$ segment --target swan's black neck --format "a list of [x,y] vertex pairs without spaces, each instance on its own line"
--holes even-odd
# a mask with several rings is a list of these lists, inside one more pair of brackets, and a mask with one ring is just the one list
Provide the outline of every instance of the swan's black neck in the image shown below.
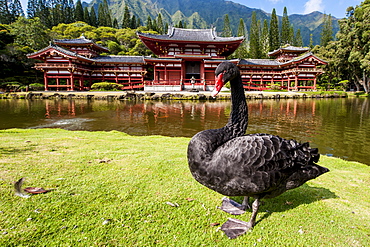
[[229,120],[225,127],[220,130],[227,132],[230,136],[228,137],[231,139],[240,136],[244,135],[246,131],[248,123],[248,109],[247,105],[243,86],[240,75],[238,75],[230,82],[231,90],[231,94],[232,108]]

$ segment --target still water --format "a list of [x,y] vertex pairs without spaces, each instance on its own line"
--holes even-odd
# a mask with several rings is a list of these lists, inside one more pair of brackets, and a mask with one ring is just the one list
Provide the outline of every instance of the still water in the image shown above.
[[[231,105],[229,101],[199,102],[139,102],[68,100],[0,100],[0,129],[15,128],[59,128],[70,130],[103,131],[117,130],[133,135],[157,135],[190,137],[201,130],[221,127],[227,123]],[[278,100],[248,100],[249,124],[247,133],[268,133],[281,136],[288,139],[293,138],[302,142],[310,142],[312,146],[318,147],[321,153],[349,160],[353,160],[370,165],[368,154],[370,150],[370,104],[368,99],[360,98],[349,98],[347,99],[300,99]]]

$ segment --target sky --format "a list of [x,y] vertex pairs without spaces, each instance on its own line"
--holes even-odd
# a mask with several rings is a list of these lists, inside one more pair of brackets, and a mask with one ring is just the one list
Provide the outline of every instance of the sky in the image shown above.
[[346,9],[350,6],[354,7],[359,4],[364,0],[229,0],[233,2],[239,3],[248,7],[253,8],[261,9],[268,13],[272,13],[272,9],[275,8],[277,15],[282,16],[283,14],[284,7],[288,7],[287,8],[288,15],[297,14],[308,14],[312,12],[317,11],[327,14],[331,14],[333,17],[340,18],[344,18],[346,14]]
[[[341,18],[345,17],[347,7],[351,6],[355,6],[360,4],[362,0],[228,0],[230,1],[244,5],[248,7],[253,8],[261,9],[268,13],[271,13],[273,8],[275,8],[277,15],[282,16],[284,7],[288,7],[287,8],[288,15],[295,14],[306,14],[310,13],[314,11],[319,11],[323,13],[330,14],[337,18]],[[21,0],[22,6],[26,14],[27,4],[27,0]],[[90,2],[92,0],[81,0],[86,2]]]

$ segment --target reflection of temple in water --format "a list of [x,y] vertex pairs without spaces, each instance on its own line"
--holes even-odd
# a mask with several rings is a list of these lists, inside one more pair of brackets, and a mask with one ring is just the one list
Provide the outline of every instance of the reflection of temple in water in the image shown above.
[[[45,102],[46,118],[65,118],[84,117],[95,120],[89,123],[94,130],[116,130],[136,135],[150,135],[154,134],[172,136],[185,136],[189,137],[200,131],[205,129],[220,128],[226,124],[230,113],[231,105],[230,101],[198,102],[187,101],[149,102],[124,102],[118,101],[108,102],[104,101],[46,100]],[[308,133],[313,129],[319,120],[316,117],[316,100],[289,99],[280,101],[272,100],[248,100],[249,114],[249,122],[248,133],[260,132],[265,128],[269,129],[269,133],[283,135],[301,127],[306,125],[305,132]],[[263,120],[263,128],[259,127]]]

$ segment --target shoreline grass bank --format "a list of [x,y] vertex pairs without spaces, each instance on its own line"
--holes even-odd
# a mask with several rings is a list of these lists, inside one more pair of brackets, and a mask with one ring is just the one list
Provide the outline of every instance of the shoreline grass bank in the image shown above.
[[[207,91],[193,92],[184,91],[174,92],[143,92],[139,91],[135,92],[121,91],[91,91],[87,92],[71,91],[41,91],[39,92],[26,92],[6,93],[0,94],[0,99],[75,99],[98,100],[230,100],[231,96],[230,92],[222,92],[215,98],[211,97],[211,92]],[[246,91],[245,94],[247,99],[280,99],[303,98],[344,98],[348,97],[348,94],[344,92],[333,91],[323,92],[280,92],[258,91]]]
[[[186,157],[186,151],[189,138],[154,136],[131,136],[117,131],[98,132],[69,131],[57,129],[41,129],[35,130],[9,129],[0,131],[0,192],[2,196],[0,200],[0,246],[225,246],[370,246],[370,167],[359,163],[323,156],[319,164],[330,168],[330,172],[276,198],[265,200],[258,215],[257,224],[253,230],[234,240],[230,240],[217,228],[231,216],[215,208],[221,204],[222,195],[205,188],[193,179],[188,169]],[[29,198],[21,198],[14,195],[13,182],[22,177],[26,177],[25,187],[41,187],[52,190],[45,194],[36,195]],[[248,221],[250,212],[235,218]]]

